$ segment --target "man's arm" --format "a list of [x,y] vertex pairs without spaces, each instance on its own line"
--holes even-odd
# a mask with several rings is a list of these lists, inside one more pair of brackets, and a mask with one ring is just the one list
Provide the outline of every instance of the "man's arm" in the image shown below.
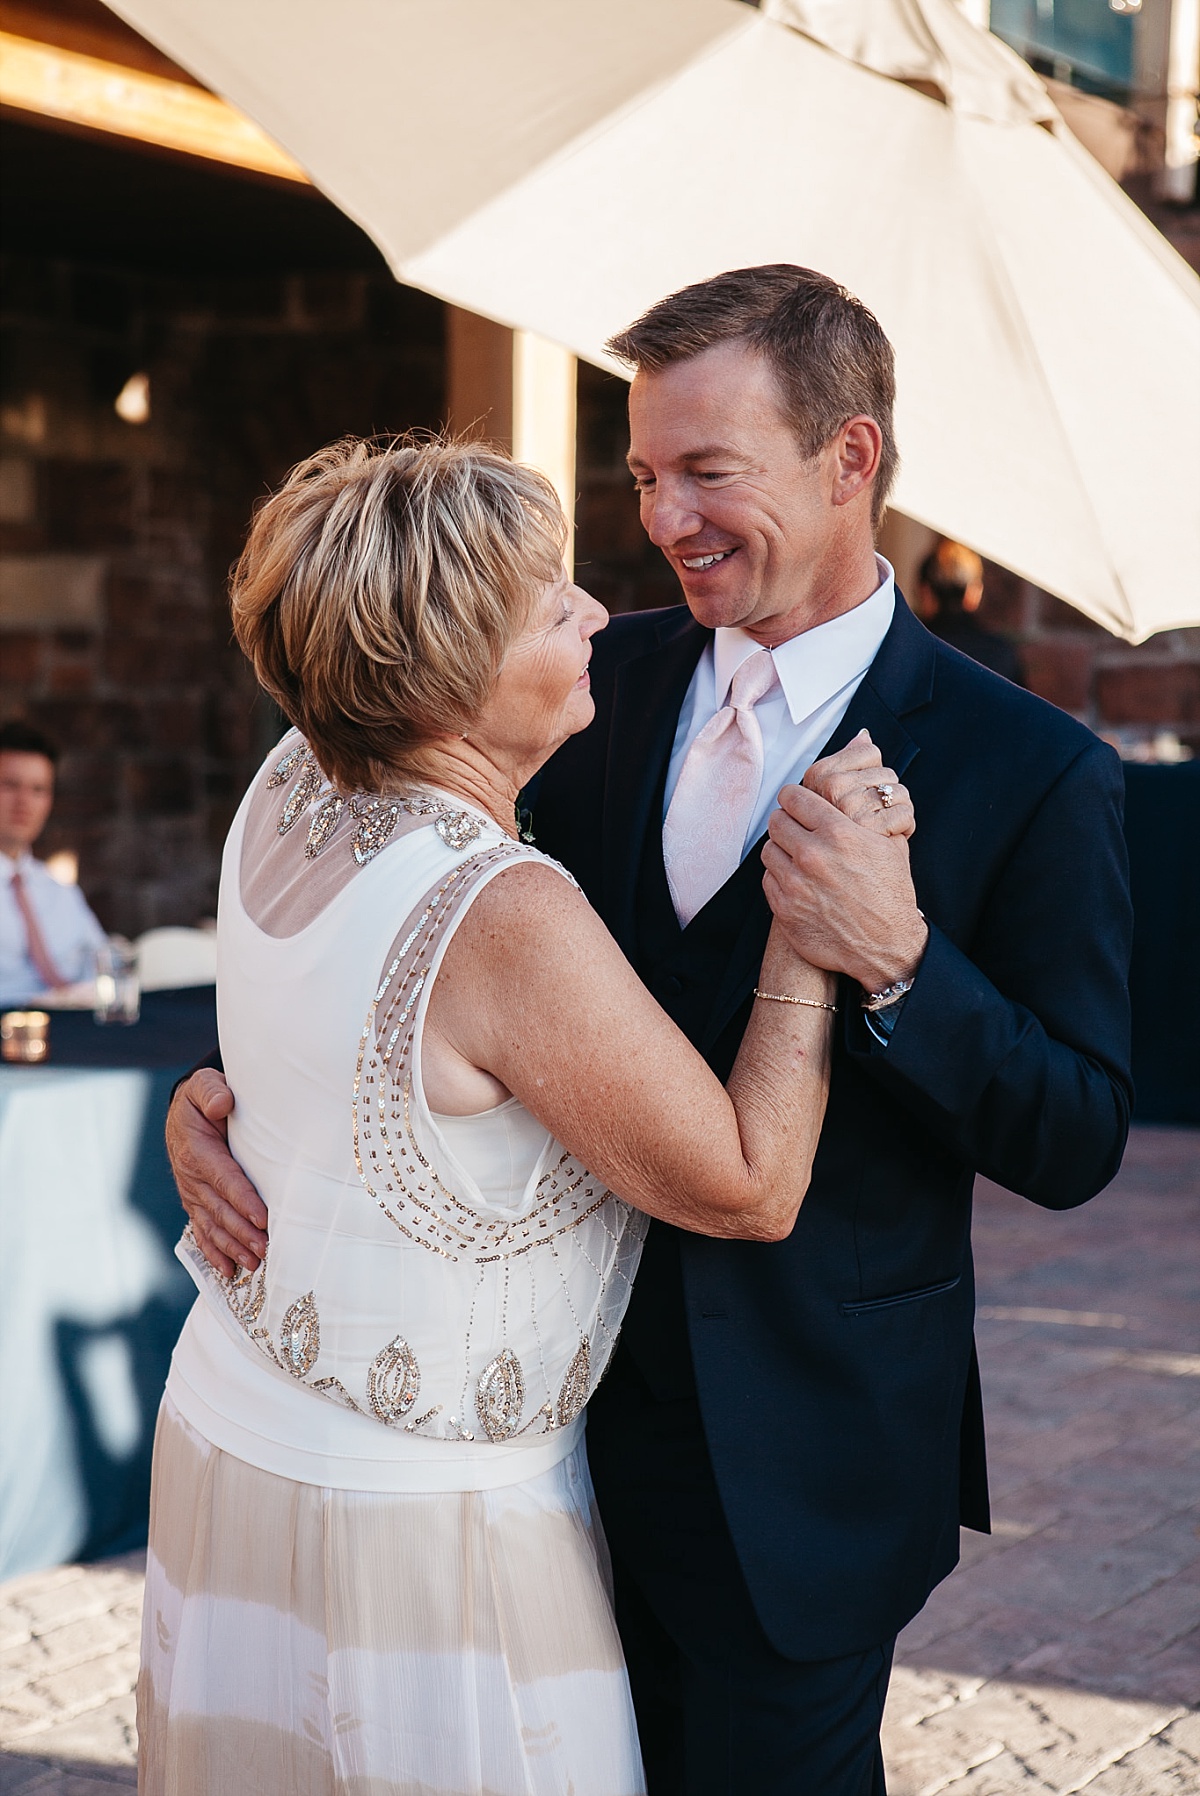
[[921,1116],[942,1140],[985,1175],[1051,1209],[1073,1208],[1103,1189],[1120,1169],[1132,1108],[1128,985],[1132,919],[1122,818],[1125,783],[1113,751],[1098,743],[1079,754],[1048,793],[1004,867],[983,914],[969,957],[935,928],[919,973],[886,1051],[855,1030],[854,1055]]
[[183,1205],[188,1213],[197,1242],[212,1265],[226,1277],[232,1277],[239,1265],[255,1271],[267,1249],[267,1210],[254,1187],[228,1151],[227,1120],[234,1107],[234,1096],[222,1073],[208,1066],[194,1072],[174,1093],[166,1124],[166,1146]]
[[[1045,796],[1006,860],[966,953],[934,927],[887,1045],[873,1038],[860,1013],[848,1016],[845,1036],[852,1058],[889,1090],[948,1150],[997,1182],[1049,1208],[1072,1208],[1105,1187],[1118,1170],[1130,1119],[1128,969],[1133,927],[1122,824],[1123,778],[1112,750],[1097,742],[1083,749]],[[902,932],[911,918],[904,871],[879,854],[875,880],[839,866],[835,843],[825,840],[823,853],[809,852],[792,879],[784,872],[772,902],[793,904],[798,948],[863,982],[862,946],[892,918]],[[782,824],[776,855],[796,844]]]

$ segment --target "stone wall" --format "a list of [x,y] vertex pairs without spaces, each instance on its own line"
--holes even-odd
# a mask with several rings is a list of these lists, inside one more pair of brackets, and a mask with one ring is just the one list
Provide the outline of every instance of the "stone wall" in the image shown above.
[[[6,260],[2,304],[5,363],[0,407],[0,717],[20,713],[52,733],[65,748],[59,800],[41,852],[67,847],[80,854],[80,881],[106,927],[134,934],[154,924],[193,921],[213,913],[221,842],[245,782],[279,724],[230,639],[225,582],[255,500],[298,458],[338,434],[437,425],[442,407],[442,308],[379,272],[204,277],[142,273],[25,256]],[[139,369],[150,375],[151,417],[143,425],[122,422],[113,403],[127,377]]]

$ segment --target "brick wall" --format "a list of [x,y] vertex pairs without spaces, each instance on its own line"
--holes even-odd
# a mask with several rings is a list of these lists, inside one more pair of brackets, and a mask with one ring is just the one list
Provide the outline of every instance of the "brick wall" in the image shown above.
[[1038,694],[1072,713],[1117,744],[1125,754],[1137,758],[1172,751],[1160,738],[1176,737],[1184,749],[1200,755],[1200,629],[1164,631],[1136,647],[1119,640],[1065,604],[1033,585],[990,563],[985,565],[985,597],[978,616],[983,624],[1009,636],[1018,646],[1027,683]]
[[[6,261],[2,309],[5,358],[0,413],[0,717],[20,713],[52,733],[65,747],[58,804],[40,851],[69,846],[80,854],[80,881],[106,927],[129,932],[213,914],[221,842],[244,785],[278,725],[230,639],[225,582],[255,500],[294,460],[340,433],[437,425],[442,407],[442,308],[378,273],[204,277],[154,275],[25,257]],[[152,417],[142,426],[121,421],[112,404],[127,376],[140,368],[150,372]]]

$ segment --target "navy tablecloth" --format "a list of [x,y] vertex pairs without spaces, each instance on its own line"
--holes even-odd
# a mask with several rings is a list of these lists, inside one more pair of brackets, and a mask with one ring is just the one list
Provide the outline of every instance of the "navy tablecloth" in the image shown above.
[[1200,1126],[1200,1006],[1196,992],[1196,944],[1200,931],[1200,761],[1172,765],[1126,764],[1126,829],[1135,919],[1134,949],[1130,979],[1133,1020],[1133,1069],[1136,1092],[1135,1115],[1139,1121]]
[[207,986],[143,994],[139,1023],[97,1025],[89,1011],[61,1011],[51,1012],[49,1064],[56,1066],[122,1068],[126,1067],[187,1069],[209,1053],[217,1039],[215,987]]

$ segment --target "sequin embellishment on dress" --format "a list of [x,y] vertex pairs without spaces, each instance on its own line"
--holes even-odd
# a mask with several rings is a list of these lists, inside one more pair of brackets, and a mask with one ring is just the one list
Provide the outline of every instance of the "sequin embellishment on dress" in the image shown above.
[[419,791],[395,796],[342,793],[327,779],[310,747],[302,740],[282,757],[266,780],[272,790],[295,778],[277,825],[279,836],[287,835],[315,800],[320,800],[309,826],[304,853],[311,861],[323,852],[347,815],[356,825],[351,840],[351,851],[358,866],[368,865],[387,845],[402,814],[430,818],[439,837],[451,850],[462,851],[478,839],[486,826],[480,817]]

